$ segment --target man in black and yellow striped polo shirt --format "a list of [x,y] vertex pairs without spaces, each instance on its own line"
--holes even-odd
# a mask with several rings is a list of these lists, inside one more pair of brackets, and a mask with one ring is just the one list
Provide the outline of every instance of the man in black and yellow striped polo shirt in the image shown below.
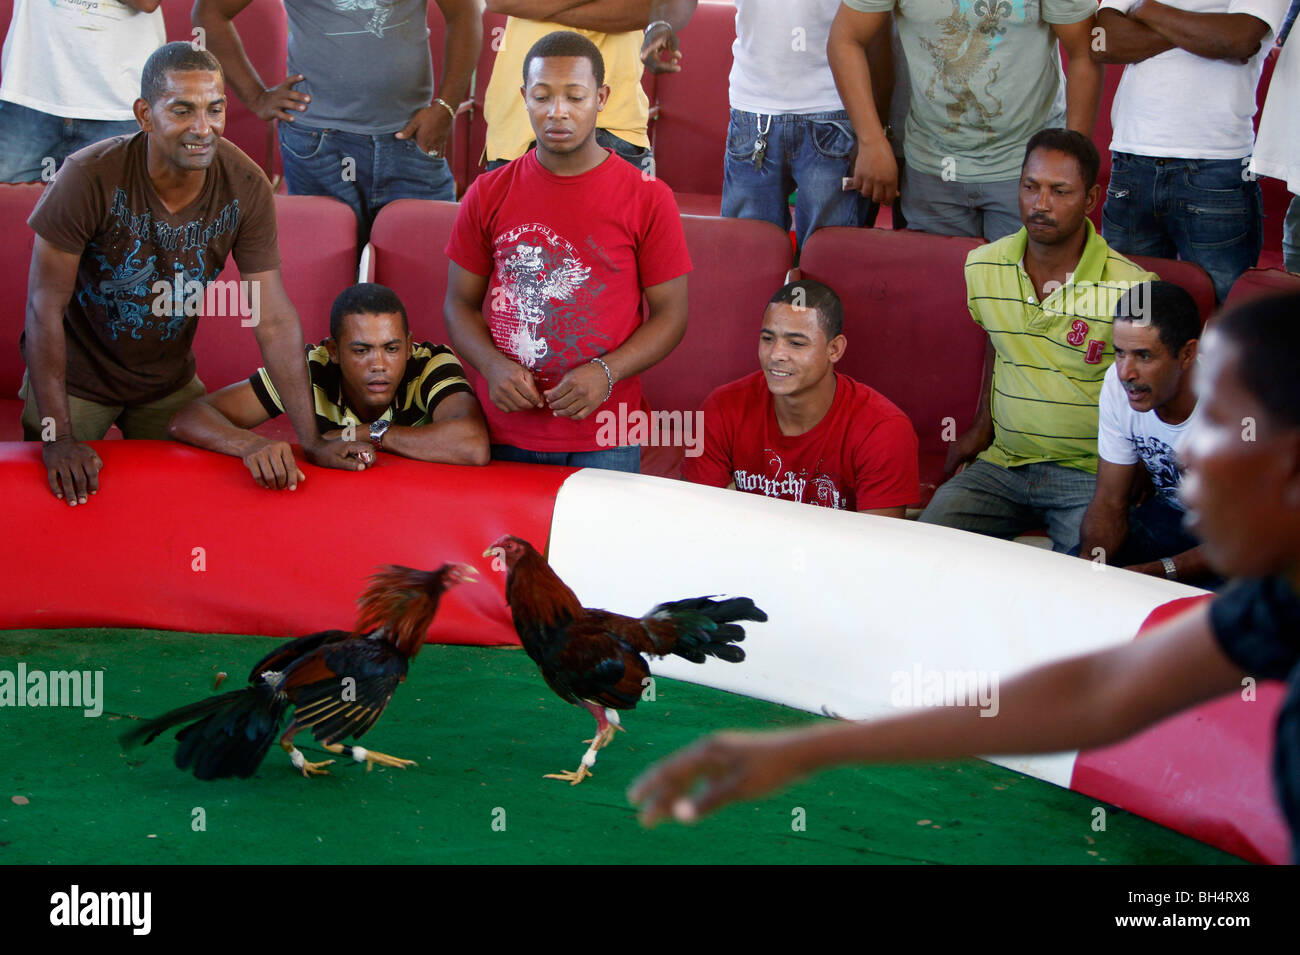
[[971,251],[966,264],[968,303],[973,319],[988,331],[985,378],[975,423],[948,451],[947,472],[970,465],[939,488],[920,520],[1006,538],[1046,525],[1056,551],[1065,552],[1078,544],[1081,520],[1094,492],[1097,467],[1098,400],[1106,370],[1113,362],[1112,325],[1117,303],[1129,287],[1157,277],[1111,250],[1086,217],[1100,198],[1098,152],[1090,140],[1076,132],[1049,128],[1029,139],[1018,192],[1023,227],[1018,233]]
[[[412,342],[405,309],[397,295],[384,286],[367,282],[345,289],[331,308],[330,338],[318,346],[309,346],[307,356],[317,428],[324,437],[366,441],[377,451],[381,449],[419,460],[443,463],[485,465],[489,459],[488,433],[481,409],[454,353],[446,346]],[[283,404],[264,368],[247,379],[195,400],[177,413],[168,427],[171,437],[214,451],[241,457],[260,486],[293,489],[304,477],[287,442],[271,440],[248,430],[283,412]],[[374,461],[373,452],[363,448],[358,460],[362,467]]]

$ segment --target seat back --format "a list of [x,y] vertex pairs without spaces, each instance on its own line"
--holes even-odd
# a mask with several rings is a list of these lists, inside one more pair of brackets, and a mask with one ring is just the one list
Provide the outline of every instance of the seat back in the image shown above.
[[1300,293],[1300,275],[1277,269],[1264,269],[1252,268],[1238,278],[1231,289],[1225,303],[1225,307],[1232,307],[1257,298],[1284,293]]
[[835,289],[844,305],[844,331],[849,345],[837,369],[879,391],[908,415],[918,435],[922,499],[927,501],[943,478],[943,467],[950,442],[972,424],[982,382],[986,335],[972,319],[966,302],[965,259],[983,240],[918,233],[836,227],[819,230],[808,239],[799,264],[804,277],[820,280]]
[[7,238],[0,245],[0,316],[0,398],[16,398],[25,366],[18,347],[26,316],[27,282],[35,234],[26,223],[44,187],[40,183],[18,185],[0,184],[0,233]]
[[1202,326],[1209,320],[1215,310],[1216,300],[1213,282],[1203,268],[1194,262],[1137,255],[1127,255],[1128,259],[1140,267],[1154,273],[1161,279],[1178,285],[1191,294],[1196,303]]
[[447,288],[448,263],[444,254],[459,208],[457,203],[412,199],[390,201],[377,215],[371,234],[372,258],[375,282],[393,289],[405,306],[413,337],[418,341],[429,340],[437,344],[449,344],[443,309]]
[[[356,282],[358,252],[356,244],[355,218],[348,205],[328,197],[275,195],[275,202],[283,284],[301,322],[305,343],[318,343],[329,335],[329,310],[338,293]],[[245,317],[223,310],[227,314],[205,315],[199,322],[194,343],[198,372],[210,392],[251,375],[263,362],[253,329],[244,325]],[[231,255],[217,280],[223,282],[239,281],[240,274]]]

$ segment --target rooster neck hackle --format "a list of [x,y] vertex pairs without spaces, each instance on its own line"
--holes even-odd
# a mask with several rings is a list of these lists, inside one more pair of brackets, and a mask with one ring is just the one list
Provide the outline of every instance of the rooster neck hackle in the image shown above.
[[515,618],[523,617],[545,626],[559,626],[574,620],[583,613],[583,608],[575,593],[563,582],[536,550],[528,546],[507,575],[506,596]]

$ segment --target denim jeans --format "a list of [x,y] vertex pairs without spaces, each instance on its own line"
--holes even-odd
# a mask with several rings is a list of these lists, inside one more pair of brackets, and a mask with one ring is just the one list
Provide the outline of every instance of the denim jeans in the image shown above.
[[[842,179],[853,174],[850,159],[856,139],[845,110],[806,114],[760,115],[732,109],[727,135],[721,215],[725,217],[757,219],[772,222],[788,232],[790,228],[789,195],[797,189],[794,221],[797,245],[801,249],[807,237],[818,228],[830,226],[860,227],[865,221],[867,204],[858,192],[842,189]],[[766,145],[765,157],[760,169],[755,167],[754,152],[761,128]]]
[[901,199],[901,208],[905,214],[908,228],[940,235],[982,237],[991,242],[1019,231],[1022,226],[1019,208],[1019,178],[980,183],[949,180],[906,166],[906,190]]
[[[653,174],[653,152],[648,148],[637,146],[601,128],[597,128],[595,135],[597,143],[601,146],[612,150],[618,156],[641,170]],[[486,162],[485,171],[491,171],[505,165],[510,160],[497,159]],[[535,141],[529,144],[528,149],[533,149],[536,145]]]
[[978,459],[940,487],[920,517],[920,521],[1008,539],[1046,524],[1055,551],[1065,553],[1079,544],[1081,522],[1095,491],[1096,475],[1052,463],[1035,463],[1007,469]]
[[101,140],[124,134],[134,134],[140,130],[136,120],[117,121],[68,119],[39,111],[8,101],[0,101],[0,182],[17,183],[48,180],[68,155]]
[[332,196],[348,204],[358,217],[360,243],[367,241],[371,225],[379,210],[390,201],[403,198],[438,200],[455,200],[455,185],[446,158],[430,156],[420,149],[414,138],[399,140],[391,133],[370,135],[318,128],[297,121],[277,123],[286,183],[291,194]]
[[503,444],[491,444],[491,459],[496,460],[525,463],[601,469],[634,473],[640,473],[641,447],[636,445],[622,446],[586,452],[548,452],[534,451]]
[[1258,262],[1263,242],[1262,198],[1259,184],[1242,174],[1247,168],[1240,159],[1210,160],[1149,157],[1117,152],[1112,154],[1112,167],[1103,214],[1103,237],[1117,253],[1183,259],[1200,265],[1212,278],[1218,302],[1224,301],[1235,279]]

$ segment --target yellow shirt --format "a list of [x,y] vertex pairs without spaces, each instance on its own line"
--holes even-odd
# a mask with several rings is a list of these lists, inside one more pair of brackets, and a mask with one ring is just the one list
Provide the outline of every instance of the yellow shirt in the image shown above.
[[[554,23],[509,17],[485,95],[484,116],[487,125],[486,158],[490,161],[499,159],[512,160],[524,154],[535,138],[520,91],[524,58],[534,43],[550,32],[570,29]],[[610,88],[609,100],[597,120],[597,126],[643,149],[650,146],[647,132],[649,100],[641,86],[643,69],[640,52],[643,37],[640,31],[612,34],[581,30],[573,30],[592,41],[600,51],[605,63],[605,82]]]

